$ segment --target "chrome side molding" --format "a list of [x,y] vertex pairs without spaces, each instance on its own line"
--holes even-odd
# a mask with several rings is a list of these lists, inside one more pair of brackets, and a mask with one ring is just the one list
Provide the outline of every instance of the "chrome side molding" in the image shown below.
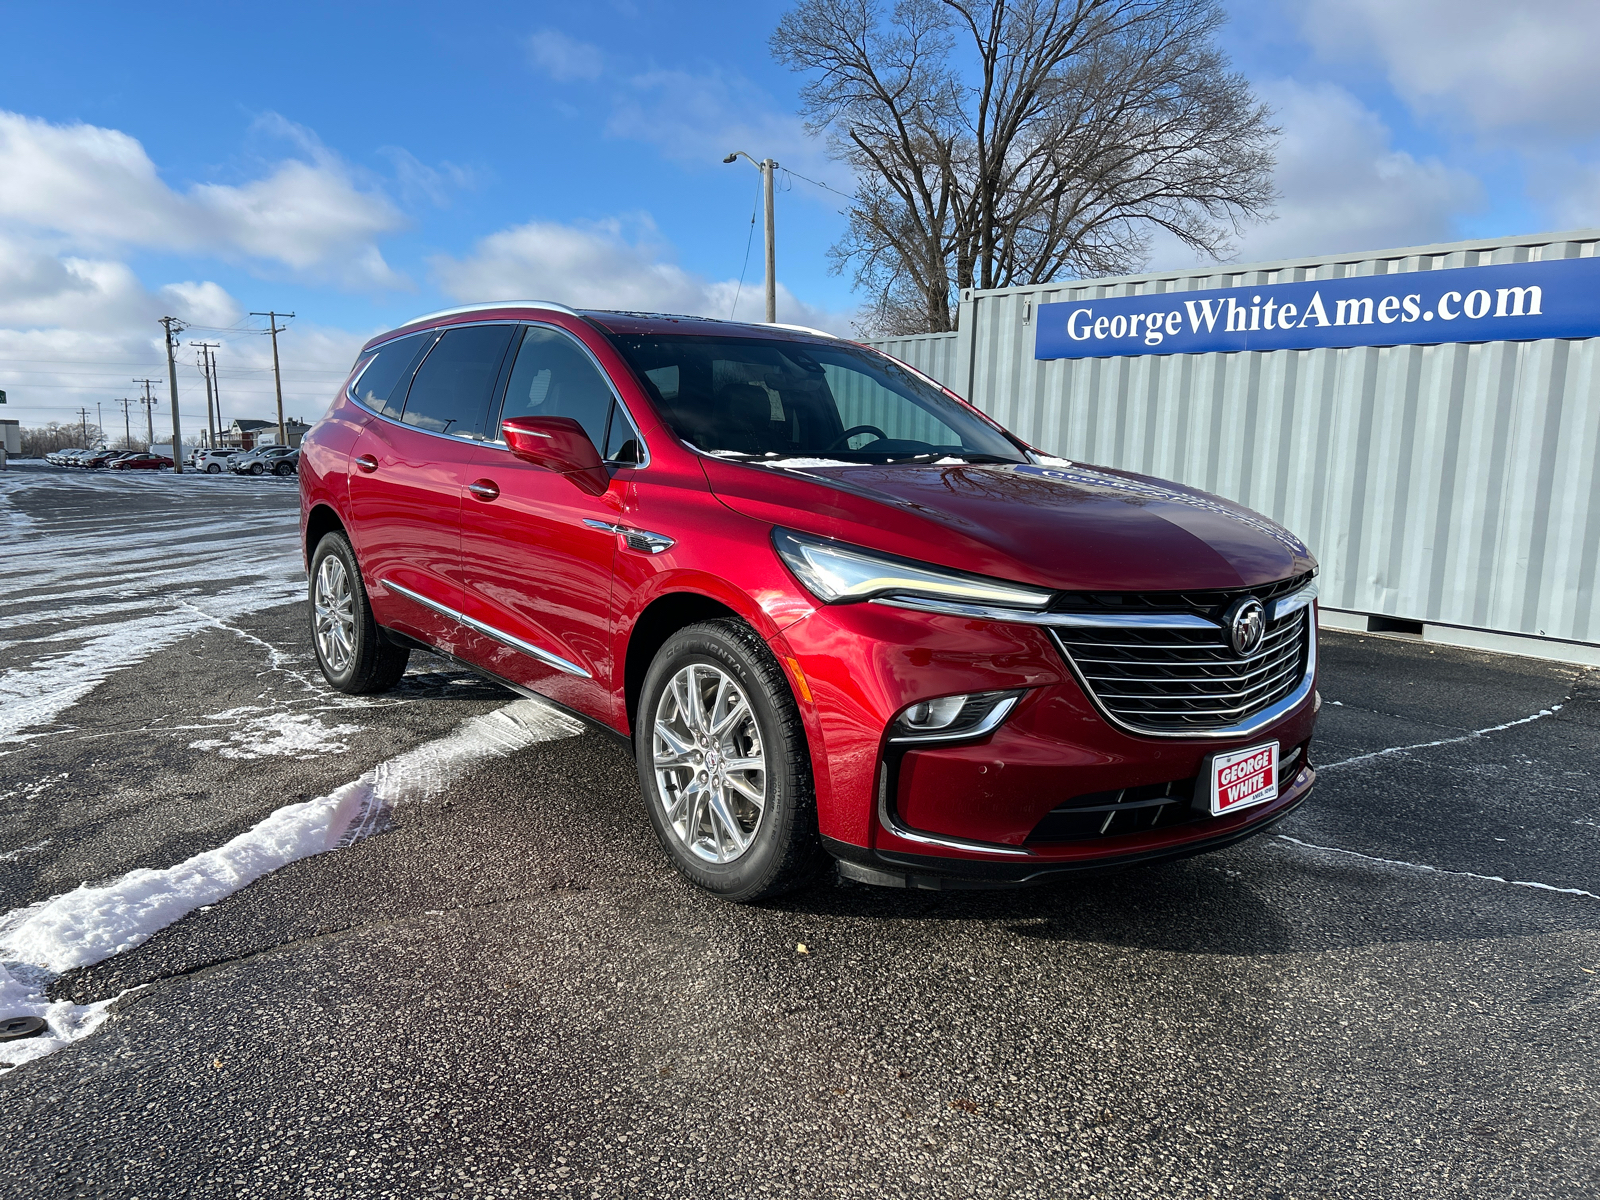
[[500,642],[560,671],[583,678],[592,678],[591,673],[576,664],[524,640],[504,632],[386,579],[379,579],[382,586],[487,637]]

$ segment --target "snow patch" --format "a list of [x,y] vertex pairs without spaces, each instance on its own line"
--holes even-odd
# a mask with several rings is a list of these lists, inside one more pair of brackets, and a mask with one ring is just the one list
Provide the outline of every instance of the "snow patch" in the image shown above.
[[316,714],[279,712],[245,720],[243,727],[230,733],[226,739],[202,739],[189,744],[191,749],[215,750],[224,758],[249,760],[272,756],[284,756],[306,759],[320,754],[345,752],[349,746],[338,737],[362,732],[363,726],[346,723],[328,726]]
[[1439,740],[1387,748],[1320,765],[1316,768],[1321,772],[1416,750],[1427,749],[1457,744],[1478,739],[1493,733],[1500,732],[1554,716],[1564,707],[1560,703],[1531,715],[1494,726],[1475,730],[1463,735]]
[[510,755],[535,744],[582,733],[581,723],[538,701],[519,700],[483,716],[468,719],[449,734],[390,759],[325,796],[279,808],[248,831],[219,847],[162,870],[138,869],[109,884],[89,885],[0,917],[0,1010],[9,1016],[38,1015],[51,1024],[47,1035],[0,1044],[0,1064],[29,1061],[91,1033],[105,1020],[108,1001],[82,1007],[48,1000],[45,994],[51,979],[70,968],[93,964],[137,946],[189,912],[222,899],[264,875],[307,856],[349,845],[380,827],[386,812],[403,803],[428,800],[487,759]]

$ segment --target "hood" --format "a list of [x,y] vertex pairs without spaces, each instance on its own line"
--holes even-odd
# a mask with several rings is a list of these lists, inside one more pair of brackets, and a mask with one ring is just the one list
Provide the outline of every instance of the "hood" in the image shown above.
[[1304,544],[1280,525],[1239,505],[1198,490],[1127,472],[1075,464],[1032,464],[893,466],[817,465],[778,467],[709,458],[702,460],[711,490],[723,503],[747,516],[916,560],[1057,590],[1117,591],[1222,589],[1271,583],[1311,570],[1316,565]]

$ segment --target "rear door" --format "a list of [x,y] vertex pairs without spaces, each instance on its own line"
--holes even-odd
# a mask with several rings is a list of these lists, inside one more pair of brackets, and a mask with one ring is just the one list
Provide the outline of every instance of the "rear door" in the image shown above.
[[[460,513],[462,496],[483,430],[488,404],[515,326],[503,324],[453,327],[440,334],[422,334],[409,357],[400,352],[382,375],[373,376],[382,358],[366,370],[358,384],[358,398],[379,415],[368,421],[353,446],[350,480],[350,506],[359,537],[358,552],[379,621],[454,654],[461,648]],[[387,393],[383,390],[390,372],[396,376]]]
[[484,636],[473,657],[484,669],[538,691],[585,714],[613,724],[610,594],[618,538],[611,528],[621,520],[629,472],[618,465],[608,490],[597,497],[583,490],[569,478],[515,458],[499,438],[498,420],[519,416],[562,416],[578,420],[604,457],[609,441],[616,459],[638,459],[640,442],[600,366],[577,338],[552,326],[532,325],[520,333],[503,403],[474,459],[472,486],[462,508],[462,559],[465,609]]

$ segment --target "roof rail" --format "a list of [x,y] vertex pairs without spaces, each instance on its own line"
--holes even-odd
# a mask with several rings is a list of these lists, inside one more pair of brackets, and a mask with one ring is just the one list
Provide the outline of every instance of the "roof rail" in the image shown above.
[[508,300],[473,304],[456,307],[429,313],[411,319],[403,323],[401,327],[447,316],[487,310],[507,308],[535,308],[551,310],[574,316],[580,315],[571,308],[555,302],[539,300]]
[[778,323],[766,323],[762,324],[770,324],[771,327],[801,332],[837,340],[844,340],[838,335],[817,329],[796,324]]

